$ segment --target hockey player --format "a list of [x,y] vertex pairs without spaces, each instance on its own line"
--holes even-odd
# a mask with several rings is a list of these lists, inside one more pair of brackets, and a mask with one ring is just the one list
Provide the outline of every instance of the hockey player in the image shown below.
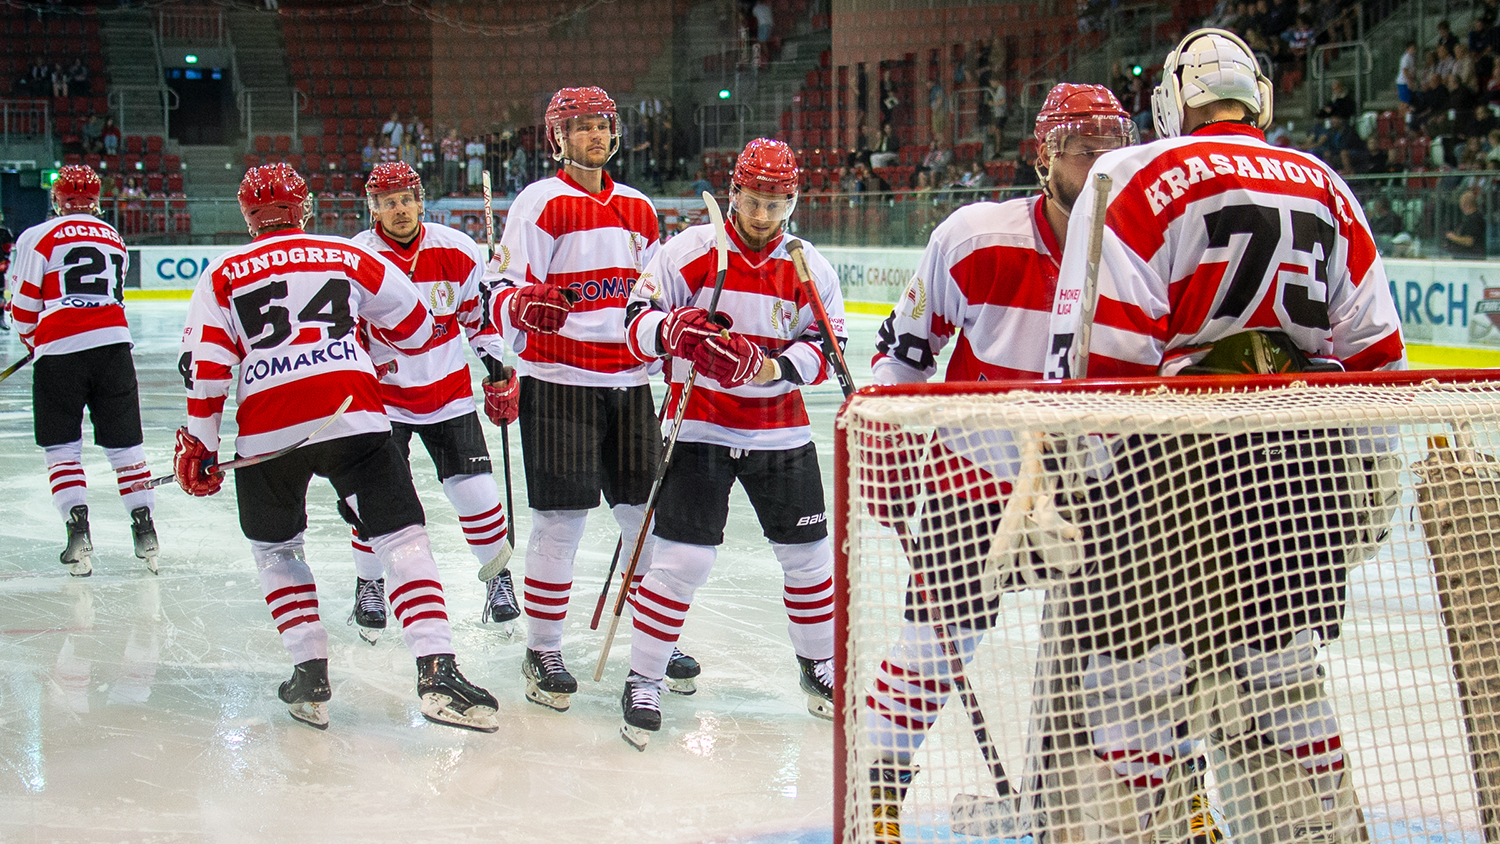
[[[1334,432],[1295,431],[1234,437],[1188,436],[1125,443],[1102,498],[1116,502],[1092,539],[1101,553],[1096,575],[1073,585],[1068,605],[1057,610],[1080,644],[1086,704],[1104,714],[1090,717],[1092,751],[1115,776],[1079,774],[1075,799],[1085,823],[1112,841],[1147,841],[1155,834],[1166,770],[1181,753],[1189,698],[1216,684],[1218,729],[1198,739],[1213,745],[1218,782],[1240,781],[1224,810],[1238,834],[1281,841],[1358,842],[1368,837],[1340,747],[1339,728],[1319,670],[1319,644],[1339,635],[1346,574],[1385,502],[1394,468],[1375,436],[1353,445]],[[1246,44],[1228,31],[1207,29],[1191,33],[1167,56],[1152,113],[1161,141],[1101,157],[1094,170],[1113,179],[1104,220],[1089,376],[1249,371],[1405,369],[1406,362],[1399,318],[1364,214],[1349,187],[1318,158],[1266,143],[1263,132],[1272,120],[1272,88]],[[1085,244],[1096,223],[1091,202],[1081,202],[1073,217],[1056,302],[1076,302],[1085,276]],[[1067,377],[1076,362],[1077,308],[1056,306],[1048,374]],[[1128,583],[1141,617],[1122,629],[1110,585]]]
[[238,366],[235,452],[244,456],[274,454],[319,429],[348,396],[349,409],[313,441],[284,455],[234,470],[241,527],[250,543],[264,597],[296,668],[277,693],[294,718],[321,729],[328,725],[327,634],[319,618],[314,577],[303,556],[307,486],[314,474],[328,478],[339,497],[338,512],[370,546],[392,585],[391,602],[417,666],[417,688],[424,717],[434,722],[487,732],[497,731],[494,696],[465,680],[455,664],[443,594],[408,465],[393,437],[373,368],[354,331],[361,319],[371,324],[386,345],[410,354],[432,342],[435,323],[409,278],[377,253],[345,240],[303,233],[310,206],[306,183],[285,163],[251,168],[239,188],[240,206],[254,241],[215,260],[203,271],[190,302],[179,365],[188,395],[188,424],[178,431],[173,470],[180,485],[192,495],[209,496],[220,490],[224,476],[213,470],[220,446],[219,429],[226,396]]
[[[1051,89],[1036,119],[1038,195],[999,203],[981,202],[958,209],[934,231],[904,295],[879,330],[872,374],[877,385],[925,381],[937,372],[937,355],[957,334],[957,346],[945,371],[948,382],[1040,378],[1044,367],[1049,314],[1064,249],[1069,242],[1069,222],[1093,161],[1101,154],[1136,142],[1138,136],[1127,112],[1105,86],[1062,83]],[[900,842],[899,807],[915,770],[911,760],[954,689],[949,655],[959,655],[965,665],[994,619],[998,603],[979,596],[979,572],[1011,478],[995,475],[959,457],[940,438],[924,461],[934,467],[931,479],[913,478],[900,468],[878,468],[866,493],[879,500],[875,516],[905,532],[909,519],[921,515],[911,541],[914,578],[899,642],[881,665],[866,701],[866,728],[885,759],[871,770],[878,841]],[[959,525],[972,525],[973,533],[961,536]]]
[[[365,186],[374,227],[354,237],[354,242],[382,255],[406,272],[436,321],[432,340],[412,353],[386,342],[380,329],[368,331],[370,356],[375,363],[385,410],[392,422],[392,439],[408,459],[412,434],[419,435],[432,460],[445,493],[458,514],[462,533],[479,563],[479,578],[488,584],[482,620],[506,623],[520,616],[507,566],[511,555],[507,523],[474,402],[463,345],[466,338],[491,372],[499,373],[500,341],[498,333],[485,324],[480,294],[485,261],[473,239],[444,225],[422,222],[424,196],[420,176],[405,161],[375,165]],[[371,641],[386,624],[385,586],[379,561],[367,543],[353,537],[357,579],[355,602],[351,620],[361,627],[361,635]],[[519,385],[515,379],[496,384],[485,378],[486,406],[512,404]]]
[[11,259],[11,255],[15,241],[15,237],[12,231],[4,225],[3,212],[0,212],[0,330],[10,330],[10,303],[12,296],[8,280],[8,276]]
[[[620,145],[620,126],[614,101],[601,88],[562,88],[552,99],[545,113],[548,148],[561,167],[556,176],[529,184],[513,201],[493,268],[501,277],[492,302],[493,321],[519,356],[519,416],[529,504],[534,514],[527,550],[523,600],[529,633],[522,669],[528,700],[565,712],[578,685],[562,661],[562,634],[573,583],[574,560],[589,510],[599,505],[601,490],[627,544],[639,535],[661,447],[646,365],[626,348],[624,325],[626,295],[661,244],[656,212],[648,197],[615,181],[602,169]],[[699,672],[695,661],[681,655],[674,671],[686,682]]]
[[[790,621],[789,630],[811,713],[832,718],[833,632],[832,550],[827,535],[822,482],[800,387],[825,381],[831,372],[812,314],[814,310],[800,288],[786,245],[795,237],[783,230],[797,200],[798,173],[793,154],[785,143],[761,138],[750,142],[739,157],[732,178],[729,224],[730,259],[718,311],[711,322],[707,310],[716,280],[716,232],[710,224],[692,227],[675,237],[656,254],[630,297],[628,344],[641,361],[670,356],[690,361],[698,370],[692,394],[683,395],[688,366],[672,367],[669,417],[675,416],[677,402],[688,401],[671,464],[663,478],[654,522],[655,552],[634,596],[630,670],[622,699],[624,739],[641,750],[661,724],[660,691],[672,649],[697,589],[707,581],[728,518],[728,496],[736,480],[745,488],[784,575],[783,597]],[[811,245],[803,243],[808,265],[839,342],[844,341],[843,308],[836,271]]]
[[91,574],[93,554],[82,457],[82,417],[87,407],[94,427],[94,442],[102,448],[115,471],[118,491],[131,519],[135,553],[153,573],[157,570],[158,542],[153,520],[155,493],[150,490],[132,491],[132,484],[149,478],[145,455],[136,374],[131,355],[132,342],[123,304],[123,289],[128,257],[122,238],[112,226],[98,218],[101,181],[92,168],[70,164],[61,169],[50,191],[55,217],[24,232],[13,248],[9,285],[14,294],[11,306],[19,337],[35,358],[33,369],[34,430],[37,444],[44,449],[54,505],[65,521],[68,539],[60,560],[75,577]]

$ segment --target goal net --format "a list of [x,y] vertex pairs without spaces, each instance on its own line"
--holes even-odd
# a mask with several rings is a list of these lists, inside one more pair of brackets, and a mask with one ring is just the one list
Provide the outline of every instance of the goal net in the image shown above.
[[838,649],[835,842],[966,841],[1032,838],[1037,842],[1309,842],[1500,842],[1500,377],[1477,371],[1011,384],[915,385],[863,391],[839,415],[837,442]]

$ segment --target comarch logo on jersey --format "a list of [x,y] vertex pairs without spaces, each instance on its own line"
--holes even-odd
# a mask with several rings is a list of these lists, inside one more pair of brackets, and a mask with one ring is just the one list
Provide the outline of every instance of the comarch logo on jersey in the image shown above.
[[357,358],[357,345],[349,340],[333,340],[323,348],[301,353],[294,358],[290,354],[256,361],[243,367],[244,384],[248,385],[275,375],[293,373],[305,367],[325,365],[332,361],[339,361]]
[[601,299],[618,298],[628,297],[635,280],[628,280],[622,277],[614,277],[609,279],[594,280],[590,279],[582,282],[571,282],[565,287],[579,292],[585,301],[596,301]]

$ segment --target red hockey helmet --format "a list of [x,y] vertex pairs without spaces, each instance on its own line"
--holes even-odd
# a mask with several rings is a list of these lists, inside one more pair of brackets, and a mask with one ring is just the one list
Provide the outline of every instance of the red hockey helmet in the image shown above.
[[1083,136],[1118,138],[1121,146],[1136,143],[1138,132],[1128,113],[1105,85],[1062,83],[1050,90],[1035,121],[1035,137],[1040,147],[1046,147],[1053,156],[1062,150],[1063,141],[1068,137]]
[[55,213],[60,215],[70,213],[98,213],[101,190],[101,179],[93,169],[83,165],[67,165],[60,169],[51,189],[51,199]]
[[383,194],[405,190],[411,190],[417,201],[421,203],[425,200],[421,176],[404,161],[376,163],[366,182],[367,203],[372,214],[377,213],[377,198]]
[[303,227],[311,214],[311,200],[306,182],[291,166],[282,161],[252,168],[246,174],[237,193],[241,209],[251,234],[255,235],[267,228],[277,226]]
[[735,187],[748,189],[768,194],[793,196],[797,194],[799,173],[794,156],[788,145],[782,141],[765,138],[757,138],[748,143],[738,158],[732,176],[732,182]]
[[602,116],[609,120],[611,136],[610,157],[617,151],[621,134],[616,104],[606,91],[595,86],[576,88],[562,88],[554,95],[546,109],[544,121],[546,126],[548,147],[554,160],[562,161],[564,154],[564,142],[568,120],[575,117]]

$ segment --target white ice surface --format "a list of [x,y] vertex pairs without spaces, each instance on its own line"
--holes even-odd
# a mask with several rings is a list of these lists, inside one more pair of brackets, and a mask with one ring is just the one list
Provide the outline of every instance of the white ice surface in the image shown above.
[[[742,492],[736,490],[719,562],[687,618],[681,646],[705,665],[697,696],[664,695],[664,728],[642,754],[618,738],[629,626],[623,621],[603,683],[590,682],[603,635],[587,627],[615,541],[613,522],[602,509],[594,511],[579,555],[564,654],[581,683],[570,712],[561,715],[525,701],[519,669],[524,643],[504,641],[478,623],[483,587],[426,454],[417,448],[413,461],[464,673],[500,698],[501,731],[485,736],[429,724],[419,715],[412,662],[393,627],[371,648],[345,624],[355,583],[346,527],[336,514],[331,488],[317,480],[310,491],[307,557],[318,579],[322,616],[330,634],[331,728],[322,733],[292,721],[273,691],[291,669],[260,594],[248,546],[238,527],[232,481],[215,498],[191,499],[171,485],[159,489],[160,576],[152,576],[132,555],[128,519],[115,494],[113,475],[85,425],[85,457],[96,559],[91,579],[71,579],[56,561],[64,537],[31,430],[30,367],[0,386],[0,841],[335,841],[762,842],[822,844],[831,837],[832,727],[806,713],[781,601],[781,575]],[[155,475],[170,472],[173,432],[185,419],[185,401],[175,359],[185,302],[130,303],[149,465]],[[836,384],[805,389],[831,508],[833,416],[841,399]],[[854,316],[848,357],[858,385],[867,384],[877,318]],[[530,531],[518,437],[512,432],[511,453],[520,545]],[[0,334],[0,365],[23,352],[13,333]],[[500,431],[485,423],[491,454],[500,465]],[[520,552],[512,565],[519,581],[525,565]]]

